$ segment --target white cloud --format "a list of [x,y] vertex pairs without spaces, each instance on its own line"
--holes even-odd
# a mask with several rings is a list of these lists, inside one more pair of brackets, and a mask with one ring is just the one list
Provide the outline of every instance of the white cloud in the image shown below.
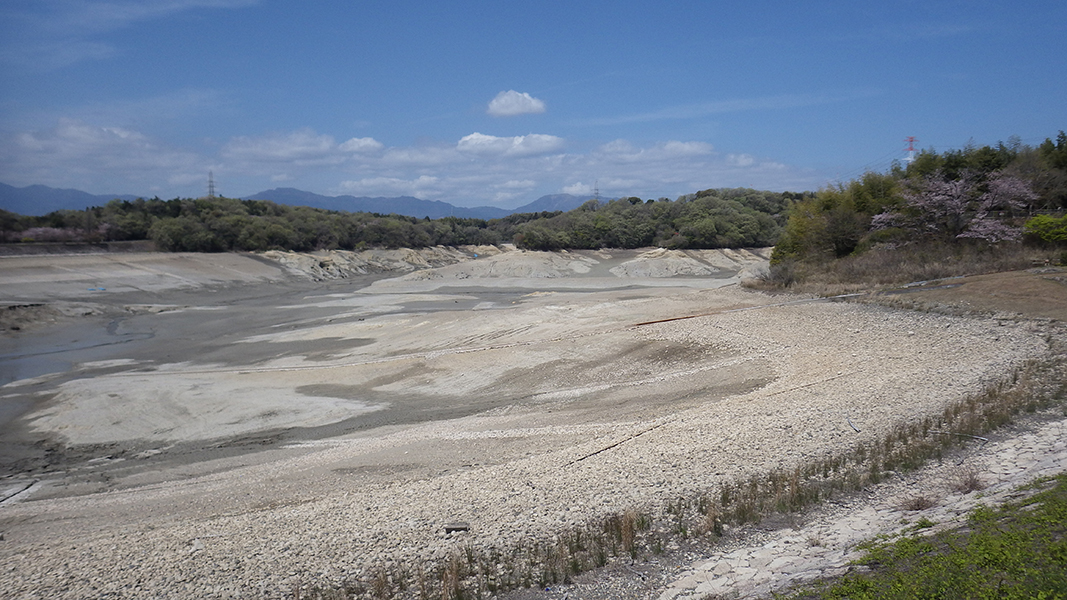
[[704,155],[713,153],[713,146],[703,142],[692,142],[668,141],[662,145],[662,150],[666,155],[673,156],[681,156]]
[[516,139],[516,143],[510,154],[521,156],[550,153],[562,149],[565,143],[563,139],[556,136],[541,134],[531,134],[524,136],[520,136]]
[[382,143],[370,137],[352,138],[340,145],[339,149],[346,152],[354,152],[358,153],[375,152],[381,151],[385,147]]
[[382,164],[397,168],[424,168],[442,166],[462,160],[463,158],[456,150],[454,146],[420,146],[416,147],[392,147],[387,149],[382,156]]
[[[183,161],[190,156],[164,150],[147,137],[136,131],[115,127],[101,127],[64,119],[51,131],[25,132],[16,136],[16,147],[24,158],[44,158],[63,163],[77,161],[86,168],[100,168],[128,166],[142,168],[167,162],[175,156],[181,156]],[[160,159],[161,149],[167,158]]]
[[598,152],[608,155],[615,155],[622,156],[635,154],[639,151],[633,144],[626,140],[621,139],[617,139],[602,145],[598,148]]
[[42,183],[59,187],[75,187],[79,189],[105,189],[117,193],[116,186],[127,188],[167,180],[179,173],[207,172],[206,162],[196,154],[168,147],[135,130],[117,127],[101,127],[70,119],[62,119],[53,129],[22,132],[0,139],[0,179],[8,183],[19,182],[23,184]]
[[564,193],[578,196],[590,194],[593,192],[593,186],[582,182],[575,182],[575,183],[565,186],[560,190]]
[[625,140],[615,140],[599,147],[595,153],[607,160],[618,162],[650,162],[709,156],[715,152],[712,145],[702,142],[692,142],[670,141],[658,143],[648,147],[640,148]]
[[506,117],[527,114],[540,114],[546,111],[545,103],[541,100],[533,97],[528,93],[521,93],[514,90],[501,91],[495,98],[488,103],[487,114],[496,117]]
[[462,138],[457,144],[457,149],[464,152],[479,154],[505,154],[514,144],[515,138],[496,137],[475,132]]
[[510,180],[503,183],[499,187],[507,189],[524,190],[532,188],[536,186],[536,181],[529,179],[522,180]]
[[407,179],[392,177],[374,177],[357,180],[342,181],[339,187],[344,193],[365,196],[377,196],[410,195],[426,198],[435,196],[434,189],[440,181],[439,177],[422,175],[414,179]]
[[516,156],[528,156],[553,152],[561,149],[564,145],[564,139],[555,136],[542,134],[530,134],[525,136],[505,137],[496,137],[475,132],[461,139],[457,144],[457,149],[462,152],[481,155]]
[[740,152],[720,153],[705,141],[673,140],[641,144],[621,138],[588,150],[566,151],[564,138],[546,134],[504,137],[473,133],[451,144],[390,147],[371,137],[352,138],[339,144],[333,136],[309,129],[233,138],[215,150],[196,152],[167,146],[132,127],[90,125],[84,121],[67,119],[52,128],[0,135],[0,181],[14,185],[46,184],[55,187],[72,187],[96,193],[145,193],[163,186],[162,194],[202,196],[209,168],[226,194],[247,195],[280,183],[315,192],[372,196],[408,195],[469,206],[492,204],[509,207],[532,201],[542,194],[562,192],[591,195],[596,180],[602,197],[638,196],[644,198],[673,197],[703,189],[722,187],[805,190],[818,188],[823,180],[814,174]]
[[755,158],[751,155],[741,153],[743,154],[728,154],[726,158],[728,163],[729,164],[740,167],[748,167],[755,164]]
[[222,155],[224,159],[243,161],[299,161],[328,159],[336,155],[337,147],[333,138],[328,135],[319,135],[308,128],[284,134],[273,134],[261,137],[235,137],[222,148]]

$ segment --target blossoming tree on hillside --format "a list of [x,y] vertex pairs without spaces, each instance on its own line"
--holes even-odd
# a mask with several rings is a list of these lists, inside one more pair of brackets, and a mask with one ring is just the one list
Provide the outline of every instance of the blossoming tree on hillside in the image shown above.
[[946,179],[940,172],[925,176],[915,189],[903,192],[904,206],[898,210],[880,213],[872,219],[872,229],[898,227],[920,234],[940,236],[951,239],[969,238],[985,240],[990,243],[1019,240],[1023,229],[1013,226],[1008,219],[1037,199],[1027,183],[1017,177],[998,171],[991,173],[983,182],[974,172],[962,172],[956,179]]

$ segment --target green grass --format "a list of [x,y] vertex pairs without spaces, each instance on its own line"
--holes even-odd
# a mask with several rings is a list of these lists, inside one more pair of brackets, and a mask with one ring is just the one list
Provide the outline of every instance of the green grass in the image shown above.
[[914,530],[893,541],[878,541],[866,545],[866,555],[856,563],[871,569],[867,572],[849,574],[840,579],[788,596],[794,600],[849,599],[853,600],[876,599],[882,600],[927,598],[948,599],[1067,599],[1067,473],[1040,480],[1029,486],[1041,490],[1024,500],[1007,503],[995,508],[981,506],[973,510],[964,526],[930,535],[921,530]]

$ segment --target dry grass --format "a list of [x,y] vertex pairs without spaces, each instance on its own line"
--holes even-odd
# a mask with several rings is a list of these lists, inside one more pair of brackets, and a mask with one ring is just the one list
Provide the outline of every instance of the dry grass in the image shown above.
[[981,479],[980,472],[976,469],[972,467],[967,467],[963,468],[958,468],[952,475],[950,482],[950,488],[954,491],[960,493],[968,493],[985,489],[986,486]]
[[755,280],[746,282],[747,287],[763,290],[788,289],[795,292],[824,296],[833,296],[869,290],[873,287],[893,286],[920,281],[930,281],[954,277],[1027,269],[1031,267],[1034,261],[1046,259],[1049,252],[1019,244],[1007,244],[996,248],[983,244],[963,243],[950,245],[916,244],[898,248],[875,248],[860,255],[819,262],[793,262],[774,265]]
[[938,499],[932,497],[924,494],[919,494],[906,498],[900,505],[900,509],[908,511],[922,511],[933,507],[938,504]]

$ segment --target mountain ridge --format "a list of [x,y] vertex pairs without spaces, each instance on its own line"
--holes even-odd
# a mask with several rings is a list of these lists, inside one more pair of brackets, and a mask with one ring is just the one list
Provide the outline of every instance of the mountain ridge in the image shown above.
[[[282,204],[351,212],[368,212],[382,214],[397,214],[411,217],[437,219],[452,216],[462,218],[494,219],[517,213],[552,211],[569,211],[587,202],[589,198],[565,194],[545,195],[527,204],[511,209],[487,206],[473,207],[459,207],[446,202],[425,200],[410,196],[386,197],[327,196],[292,188],[274,188],[239,198],[243,200],[265,200]],[[0,208],[20,215],[40,216],[59,210],[82,210],[91,206],[101,206],[114,199],[130,201],[146,196],[101,194],[97,195],[74,189],[53,188],[38,184],[19,188],[0,182]]]
[[38,184],[20,188],[0,183],[0,208],[22,215],[39,216],[63,209],[83,210],[88,207],[102,205],[113,199],[134,201],[138,196],[130,195],[94,195],[80,190],[53,188]]

